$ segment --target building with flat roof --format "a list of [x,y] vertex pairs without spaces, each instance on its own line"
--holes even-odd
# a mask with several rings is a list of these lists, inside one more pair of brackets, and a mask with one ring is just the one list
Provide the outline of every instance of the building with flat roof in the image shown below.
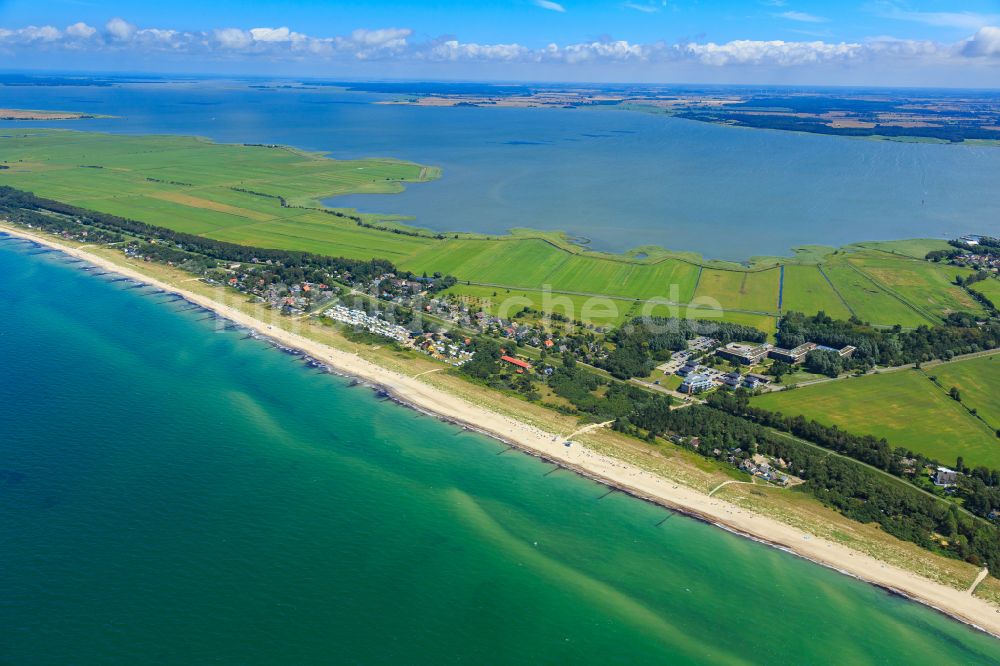
[[802,363],[809,352],[815,350],[818,345],[814,343],[808,342],[791,349],[773,348],[769,351],[769,357],[775,360],[791,364],[797,364]]
[[764,360],[773,348],[769,343],[754,345],[732,342],[716,350],[716,355],[736,363],[744,365],[754,365],[759,363]]
[[817,351],[827,351],[836,353],[843,358],[849,358],[857,348],[853,346],[848,345],[840,349],[837,349],[822,345],[815,346]]
[[678,390],[683,393],[693,394],[702,392],[713,388],[714,384],[711,378],[706,375],[698,374],[691,374],[684,379]]
[[744,379],[744,386],[749,389],[754,390],[763,385],[768,385],[772,379],[763,375],[750,373]]
[[731,388],[737,388],[741,385],[743,381],[743,377],[737,372],[730,372],[732,373],[727,373],[722,376],[722,382]]
[[685,364],[685,365],[678,369],[675,374],[683,377],[697,371],[698,365],[697,360],[693,359],[689,359]]

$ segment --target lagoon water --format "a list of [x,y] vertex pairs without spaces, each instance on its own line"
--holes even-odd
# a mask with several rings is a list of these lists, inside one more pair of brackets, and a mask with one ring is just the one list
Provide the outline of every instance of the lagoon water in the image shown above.
[[196,134],[227,142],[282,143],[343,157],[388,156],[441,166],[445,177],[432,183],[414,185],[401,195],[366,195],[337,198],[328,203],[369,211],[413,216],[417,224],[433,229],[501,233],[513,227],[560,230],[589,239],[593,248],[620,251],[647,244],[700,252],[707,257],[742,260],[754,255],[781,255],[801,244],[839,245],[856,241],[921,237],[950,238],[967,233],[1000,234],[1000,148],[884,142],[785,132],[731,128],[640,113],[609,110],[458,108],[426,108],[370,104],[389,97],[326,88],[313,90],[258,90],[242,82],[163,83],[106,87],[0,87],[0,107],[71,110],[115,115],[119,118],[62,123],[62,127],[116,132]]
[[606,488],[549,465],[484,438],[375,397],[372,391],[316,371],[164,294],[82,270],[62,255],[0,236],[0,299],[5,305],[0,350],[0,663],[31,665],[405,663],[823,663],[994,664],[1000,662],[1000,642],[916,604],[782,552],[675,514],[642,502],[616,493],[602,499]]

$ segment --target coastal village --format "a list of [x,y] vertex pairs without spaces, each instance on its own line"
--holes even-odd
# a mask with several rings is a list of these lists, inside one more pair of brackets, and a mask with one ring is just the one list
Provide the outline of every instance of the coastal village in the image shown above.
[[[495,355],[491,351],[476,371],[489,386],[586,418],[587,405],[616,387],[605,378],[614,356],[628,341],[619,336],[622,327],[610,329],[522,306],[503,318],[490,313],[490,302],[475,301],[448,293],[456,279],[439,274],[418,276],[391,272],[359,274],[342,268],[291,268],[269,258],[250,257],[247,261],[214,262],[186,252],[171,243],[117,240],[102,234],[102,241],[119,246],[129,259],[161,262],[196,273],[204,282],[234,289],[288,317],[306,318],[383,339],[456,368],[464,368],[479,356],[483,339],[499,343]],[[660,407],[669,411],[712,401],[712,395],[739,391],[747,395],[792,389],[798,381],[847,376],[846,370],[857,349],[851,345],[835,347],[808,340],[783,348],[755,329],[725,324],[714,335],[691,333],[701,324],[688,322],[693,329],[671,339],[670,348],[656,353],[657,362],[648,372],[632,370],[623,376],[610,373],[644,395],[660,394],[671,398]],[[736,467],[758,481],[785,487],[802,482],[779,456],[771,456],[738,447],[704,447],[701,437],[664,433],[674,443]],[[936,495],[950,496],[971,477],[972,470],[962,467],[952,468],[922,459],[903,459],[903,470],[913,482]],[[946,252],[949,261],[961,261],[965,256],[997,257],[994,239],[967,237],[953,243],[955,250]],[[592,378],[566,371],[567,364],[580,364]],[[998,511],[990,511],[988,521],[1000,518]],[[590,388],[571,388],[580,380]],[[825,360],[822,370],[815,367],[817,360]]]

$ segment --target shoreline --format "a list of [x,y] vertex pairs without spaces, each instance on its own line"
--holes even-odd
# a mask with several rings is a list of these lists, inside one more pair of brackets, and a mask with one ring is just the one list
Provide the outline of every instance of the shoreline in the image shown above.
[[5,221],[0,227],[0,233],[31,241],[123,276],[175,294],[269,340],[300,351],[344,375],[364,382],[398,403],[473,431],[624,493],[797,556],[881,588],[887,592],[913,600],[1000,639],[1000,608],[968,593],[931,580],[842,545],[812,535],[770,517],[747,510],[593,450],[575,441],[569,448],[564,445],[566,434],[551,433],[469,402],[460,397],[352,354],[265,322],[224,303],[146,275],[140,271],[86,251],[63,244],[57,239],[17,228]]

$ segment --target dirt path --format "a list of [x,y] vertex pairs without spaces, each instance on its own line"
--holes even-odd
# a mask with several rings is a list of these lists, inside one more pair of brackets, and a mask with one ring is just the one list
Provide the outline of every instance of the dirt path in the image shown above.
[[600,428],[608,426],[615,422],[612,420],[606,422],[590,424],[579,429],[564,438],[566,441],[572,441],[576,437],[587,432]]
[[977,577],[968,590],[968,594],[972,595],[978,586],[987,576],[989,572],[987,568],[984,567]]
[[754,481],[727,480],[723,482],[711,490],[708,494],[709,498],[713,495],[718,491],[724,487],[731,484],[748,484],[753,485]]

